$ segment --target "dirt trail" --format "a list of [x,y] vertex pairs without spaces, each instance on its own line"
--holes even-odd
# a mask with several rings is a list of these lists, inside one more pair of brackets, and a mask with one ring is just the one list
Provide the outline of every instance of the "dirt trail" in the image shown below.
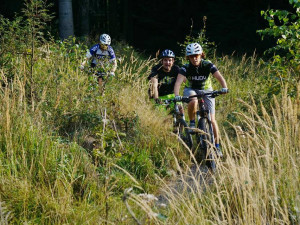
[[203,166],[198,166],[194,164],[191,167],[185,171],[183,171],[179,174],[176,175],[173,179],[163,186],[159,193],[161,193],[158,197],[158,204],[168,204],[168,199],[173,199],[175,195],[179,197],[183,194],[201,191],[201,192],[205,191],[207,185],[209,185],[213,183],[213,178],[211,173],[207,166],[201,165]]

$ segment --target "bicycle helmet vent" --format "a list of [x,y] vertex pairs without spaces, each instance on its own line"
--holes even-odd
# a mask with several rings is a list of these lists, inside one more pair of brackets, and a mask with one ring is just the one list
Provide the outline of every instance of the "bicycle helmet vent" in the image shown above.
[[162,50],[161,57],[162,58],[166,57],[171,58],[175,58],[175,56],[174,52],[168,49],[167,49],[163,51]]
[[189,44],[186,48],[186,56],[200,54],[204,53],[203,52],[203,50],[201,46],[199,45],[201,44],[195,43],[191,43],[193,44]]
[[100,36],[100,43],[106,45],[110,45],[111,41],[111,39],[109,35],[107,34],[103,34],[101,35]]

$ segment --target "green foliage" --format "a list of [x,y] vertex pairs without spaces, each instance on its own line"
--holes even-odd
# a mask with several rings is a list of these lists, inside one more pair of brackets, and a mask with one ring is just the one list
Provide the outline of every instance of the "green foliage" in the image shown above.
[[289,92],[291,96],[295,96],[296,92],[296,86],[299,81],[300,73],[300,31],[300,5],[299,1],[295,0],[289,0],[290,4],[294,7],[296,12],[292,13],[285,10],[276,10],[270,9],[266,11],[262,11],[261,13],[268,22],[270,27],[263,30],[259,30],[258,33],[262,35],[262,39],[266,36],[271,36],[277,39],[277,45],[270,49],[265,52],[267,53],[273,53],[273,61],[269,63],[269,67],[272,71],[272,77],[269,79],[273,86],[269,89],[271,94],[277,94],[280,92],[282,83],[283,84],[287,83],[291,84]]
[[203,49],[206,55],[211,57],[214,55],[216,48],[216,46],[214,42],[209,41],[207,37],[206,36],[206,22],[207,18],[205,15],[203,18],[203,27],[197,35],[195,36],[191,33],[193,33],[193,20],[192,23],[190,33],[189,35],[186,35],[184,43],[178,43],[181,48],[181,54],[185,56],[182,57],[179,57],[180,63],[183,64],[186,62],[185,55],[186,53],[186,47],[188,44],[195,43],[199,43]]
[[50,13],[48,9],[51,5],[46,5],[46,1],[36,0],[29,0],[25,2],[25,8],[21,11],[23,11],[23,16],[17,16],[12,20],[7,19],[0,15],[0,54],[1,58],[0,65],[6,65],[12,58],[8,58],[16,54],[27,55],[33,54],[34,48],[38,47],[45,43],[46,41],[44,32],[47,28],[47,23],[53,18],[53,14]]
[[46,43],[46,35],[44,32],[47,28],[47,22],[51,21],[53,15],[47,8],[51,6],[46,4],[46,2],[41,0],[26,0],[23,11],[23,16],[16,17],[13,21],[0,17],[0,42],[2,47],[0,47],[0,65],[7,65],[5,69],[6,81],[10,81],[14,78],[13,74],[16,72],[15,59],[14,54],[21,55],[26,64],[26,69],[23,73],[27,80],[25,88],[26,92],[26,96],[29,101],[33,102],[35,98],[35,93],[38,89],[35,85],[33,74],[34,66],[35,62],[41,57],[36,54],[37,48],[39,48]]
[[28,0],[25,2],[25,6],[22,11],[24,16],[24,22],[27,32],[28,32],[27,37],[28,38],[26,43],[25,44],[40,46],[42,44],[46,42],[45,36],[50,34],[44,34],[47,29],[47,23],[51,21],[54,17],[53,13],[50,13],[49,8],[54,4],[49,4],[48,6],[46,1],[38,0]]
[[9,20],[0,15],[0,67],[4,68],[5,75],[10,81],[13,77],[13,75],[16,70],[14,66],[15,56],[18,54],[27,54],[27,52],[24,44],[26,40],[24,23],[22,17],[17,17],[12,21]]

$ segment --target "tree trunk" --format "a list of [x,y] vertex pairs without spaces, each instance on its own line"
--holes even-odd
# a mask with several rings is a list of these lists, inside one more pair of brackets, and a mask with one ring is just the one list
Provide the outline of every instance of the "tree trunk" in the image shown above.
[[72,0],[59,0],[59,29],[60,37],[61,39],[65,39],[69,37],[74,35],[73,17],[72,6]]

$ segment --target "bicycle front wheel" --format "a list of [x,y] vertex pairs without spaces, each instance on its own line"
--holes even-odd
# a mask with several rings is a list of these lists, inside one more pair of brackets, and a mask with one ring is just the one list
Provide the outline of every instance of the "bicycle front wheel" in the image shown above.
[[187,146],[191,149],[193,145],[192,138],[192,137],[189,131],[188,126],[185,120],[181,119],[180,118],[177,122],[178,130],[178,136],[185,142]]
[[212,151],[211,153],[209,146],[214,145],[214,136],[211,122],[206,118],[200,118],[199,122],[198,123],[198,129],[200,129],[202,131],[196,134],[197,143],[200,149],[202,158],[206,160],[206,164],[210,169],[214,171],[216,170],[216,165],[215,156]]

